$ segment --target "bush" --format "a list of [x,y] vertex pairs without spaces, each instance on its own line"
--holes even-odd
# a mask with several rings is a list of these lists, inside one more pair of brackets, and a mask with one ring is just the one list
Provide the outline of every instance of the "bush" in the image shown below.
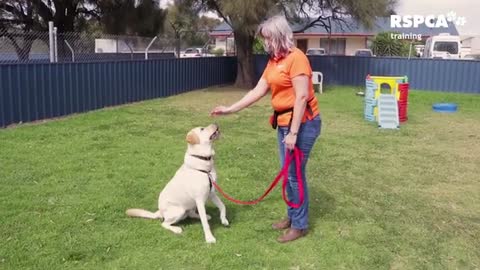
[[373,53],[378,56],[408,56],[409,52],[409,42],[405,40],[396,39],[392,39],[391,34],[394,32],[383,32],[376,35],[375,39],[373,40],[372,49]]
[[211,50],[211,54],[214,54],[216,56],[223,56],[224,54],[224,49],[220,48],[215,49]]
[[253,53],[256,54],[266,54],[262,41],[258,38],[255,38],[253,46]]

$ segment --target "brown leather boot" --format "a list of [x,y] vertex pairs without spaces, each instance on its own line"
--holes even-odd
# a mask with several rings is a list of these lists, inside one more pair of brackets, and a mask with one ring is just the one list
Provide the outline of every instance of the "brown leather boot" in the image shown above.
[[307,230],[302,230],[298,229],[290,228],[282,235],[276,240],[281,243],[285,243],[291,241],[293,241],[302,237],[306,235],[307,234]]
[[276,230],[283,230],[289,228],[291,226],[291,222],[289,218],[284,218],[276,223],[272,224],[272,228]]

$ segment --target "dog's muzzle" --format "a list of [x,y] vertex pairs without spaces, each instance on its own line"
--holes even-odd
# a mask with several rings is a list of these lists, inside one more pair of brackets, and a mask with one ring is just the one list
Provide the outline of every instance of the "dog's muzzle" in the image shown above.
[[210,135],[210,140],[218,139],[218,138],[220,134],[219,128],[217,128],[214,133],[212,133],[211,137]]

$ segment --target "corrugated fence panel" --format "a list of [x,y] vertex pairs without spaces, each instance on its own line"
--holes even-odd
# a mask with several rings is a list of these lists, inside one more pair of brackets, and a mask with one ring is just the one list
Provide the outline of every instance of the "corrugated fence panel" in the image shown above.
[[234,83],[238,61],[233,57],[210,57],[208,58],[174,59],[165,59],[87,63],[61,63],[55,64],[45,63],[0,65],[0,127],[4,127],[14,123],[28,122],[84,112],[101,108],[149,99],[163,97],[211,86]]
[[[213,57],[209,58],[169,59],[84,63],[60,63],[14,64],[0,65],[0,128],[11,124],[45,119],[148,99],[168,96],[210,86],[233,83],[236,75],[237,59],[232,57]],[[480,93],[480,61],[429,59],[409,59],[400,58],[334,56],[309,56],[313,70],[323,72],[325,84],[362,86],[367,74],[382,76],[408,76],[412,88],[439,91],[474,93]],[[268,60],[267,56],[257,55],[255,61],[255,77],[259,79]]]
[[[338,56],[308,56],[313,70],[322,72],[324,75],[324,84],[343,85],[362,86],[364,85],[367,74],[382,76],[408,76],[412,89],[452,92],[475,93],[480,93],[480,61],[458,60],[428,59],[414,58],[410,59],[402,58],[368,57]],[[266,56],[262,55],[256,55],[255,77],[259,79],[268,60]]]

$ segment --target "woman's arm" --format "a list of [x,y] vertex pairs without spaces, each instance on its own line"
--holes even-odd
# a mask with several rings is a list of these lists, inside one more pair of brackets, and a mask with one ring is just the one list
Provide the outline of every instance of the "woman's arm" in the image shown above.
[[213,115],[218,115],[234,113],[239,111],[251,105],[256,102],[268,93],[268,85],[265,79],[260,79],[255,87],[251,90],[241,99],[235,103],[228,107],[222,106],[217,107],[210,113]]
[[291,126],[290,127],[290,131],[285,138],[284,141],[287,147],[287,149],[292,150],[294,149],[297,139],[297,135],[305,110],[308,97],[309,82],[309,77],[305,75],[300,75],[292,78],[292,82],[295,93],[295,100]]
[[229,107],[230,111],[233,113],[237,112],[251,105],[256,102],[268,93],[268,85],[265,79],[260,79],[254,89],[250,90],[243,98],[234,104]]
[[300,75],[292,78],[292,82],[295,92],[295,99],[293,117],[291,126],[290,131],[295,134],[298,132],[304,113],[306,108],[306,104],[308,99],[309,77],[305,75]]

